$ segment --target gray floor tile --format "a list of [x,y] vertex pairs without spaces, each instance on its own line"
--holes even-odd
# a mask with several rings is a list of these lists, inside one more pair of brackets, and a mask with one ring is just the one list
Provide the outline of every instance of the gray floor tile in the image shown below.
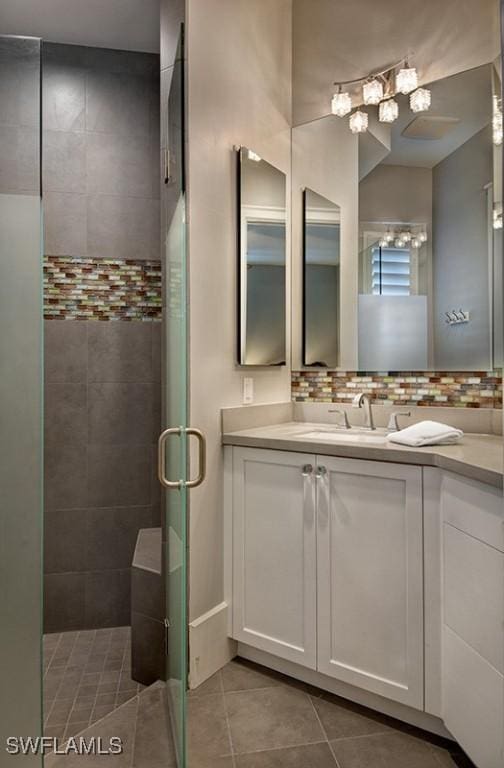
[[222,671],[222,676],[224,691],[226,692],[266,688],[277,686],[281,684],[280,677],[273,672],[269,673],[255,669],[252,665],[238,661],[231,661]]
[[340,768],[394,768],[440,768],[440,764],[429,744],[404,734],[394,732],[357,738],[342,739],[330,743]]
[[309,698],[306,694],[283,686],[270,688],[230,693],[225,694],[232,741],[235,751],[239,753],[324,741],[325,737]]
[[214,694],[222,693],[222,685],[221,672],[219,671],[195,689],[191,690],[188,694],[190,698]]
[[189,765],[194,761],[230,754],[231,748],[224,704],[224,698],[222,694],[214,694],[201,697],[190,698],[188,702],[188,735]]
[[377,715],[376,719],[368,717],[358,712],[358,708],[351,705],[342,706],[333,701],[320,698],[311,698],[320,720],[329,740],[348,737],[355,737],[385,732],[390,728],[384,723],[384,719]]
[[319,743],[304,746],[271,750],[236,756],[236,768],[337,768],[333,755],[327,743]]
[[139,705],[133,763],[132,768],[175,768],[176,760],[172,744],[164,698],[165,694],[164,685],[159,685],[147,690],[139,699]]

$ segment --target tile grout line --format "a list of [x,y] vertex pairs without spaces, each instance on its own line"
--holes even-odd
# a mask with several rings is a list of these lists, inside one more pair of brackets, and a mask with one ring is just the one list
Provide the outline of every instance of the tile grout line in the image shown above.
[[336,768],[340,768],[340,765],[333,750],[331,743],[328,738],[326,730],[315,706],[312,698],[308,693],[307,695],[318,722],[327,744],[336,766]]
[[235,768],[236,764],[236,760],[235,756],[236,754],[233,741],[232,735],[227,704],[226,692],[224,688],[224,682],[222,673],[222,669],[218,671],[218,675],[219,673],[220,686],[223,698],[223,703],[226,721],[226,725],[228,734],[228,738],[231,751],[231,755],[233,768]]

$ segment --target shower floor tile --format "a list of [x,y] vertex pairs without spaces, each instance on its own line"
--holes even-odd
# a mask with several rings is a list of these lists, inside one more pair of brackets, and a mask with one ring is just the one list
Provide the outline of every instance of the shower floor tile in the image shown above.
[[67,739],[82,731],[137,695],[144,687],[131,679],[131,632],[129,626],[116,628],[48,634],[44,636],[44,730],[46,735],[54,738]]

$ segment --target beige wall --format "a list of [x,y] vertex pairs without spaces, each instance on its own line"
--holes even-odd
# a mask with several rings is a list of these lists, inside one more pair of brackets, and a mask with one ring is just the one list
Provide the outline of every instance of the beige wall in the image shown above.
[[302,189],[307,187],[340,206],[341,210],[341,303],[340,326],[340,369],[357,370],[357,305],[356,301],[358,272],[358,139],[348,129],[347,121],[336,120],[332,116],[292,129],[292,308],[292,366],[294,370],[301,368],[302,298]]
[[223,601],[223,480],[222,449],[220,443],[220,408],[242,404],[242,377],[253,376],[256,403],[290,400],[290,369],[286,367],[266,369],[240,369],[236,364],[236,160],[233,146],[243,144],[286,173],[290,171],[291,67],[291,0],[187,0],[189,175],[190,346],[190,423],[206,432],[208,444],[208,469],[205,484],[190,493],[190,620],[194,620]]

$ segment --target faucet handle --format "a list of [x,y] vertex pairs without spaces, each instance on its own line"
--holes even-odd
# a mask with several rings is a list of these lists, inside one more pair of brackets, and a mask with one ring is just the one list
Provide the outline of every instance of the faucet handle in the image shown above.
[[390,416],[388,424],[387,429],[391,431],[400,431],[400,427],[398,421],[398,416],[407,416],[407,417],[411,416],[411,411],[400,411],[396,412],[393,412]]
[[355,408],[359,408],[362,406],[363,398],[364,397],[363,393],[357,393],[353,398],[352,403],[352,407]]
[[336,409],[329,409],[328,413],[335,413],[340,415],[343,416],[343,422],[345,429],[351,429],[351,426],[349,422],[347,413],[345,410],[338,408],[334,408]]

